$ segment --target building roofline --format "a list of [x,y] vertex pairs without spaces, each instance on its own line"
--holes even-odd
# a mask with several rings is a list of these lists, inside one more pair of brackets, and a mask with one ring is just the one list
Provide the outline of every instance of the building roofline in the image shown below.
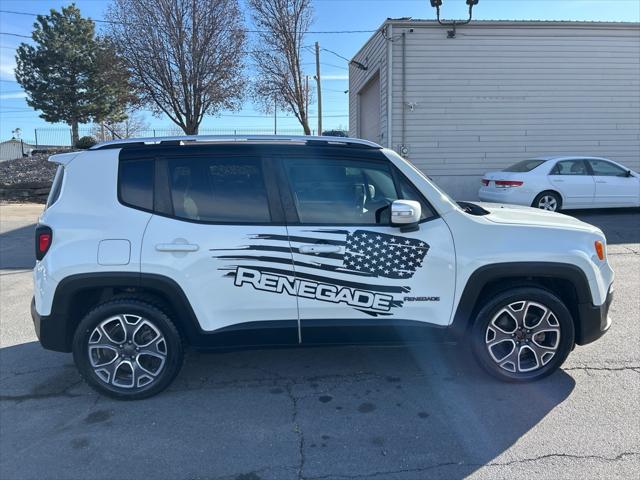
[[[640,22],[632,22],[592,21],[577,21],[555,20],[474,20],[470,23],[465,25],[458,25],[458,28],[472,28],[476,26],[490,25],[499,27],[502,26],[529,26],[552,27],[558,26],[579,28],[584,27],[628,28],[640,28]],[[395,18],[389,18],[383,22],[383,26],[389,24],[396,26],[405,25],[431,27],[442,27],[435,19]]]
[[[600,29],[640,29],[640,22],[580,21],[550,20],[473,20],[471,23],[463,25],[457,25],[457,29],[463,29],[487,26],[491,26],[499,28],[512,27],[536,27],[547,28],[560,27]],[[363,44],[351,58],[351,60],[355,60],[373,39],[388,26],[397,27],[420,28],[446,28],[446,26],[441,25],[434,19],[394,18],[387,18]]]

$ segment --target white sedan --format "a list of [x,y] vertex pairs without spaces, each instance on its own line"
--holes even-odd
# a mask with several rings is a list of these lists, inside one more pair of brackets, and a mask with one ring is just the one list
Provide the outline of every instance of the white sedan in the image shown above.
[[540,157],[522,161],[500,171],[486,173],[482,179],[482,185],[479,191],[479,198],[486,202],[513,204],[530,206],[552,211],[563,209],[638,207],[640,203],[640,175],[620,164],[605,158],[574,156]]

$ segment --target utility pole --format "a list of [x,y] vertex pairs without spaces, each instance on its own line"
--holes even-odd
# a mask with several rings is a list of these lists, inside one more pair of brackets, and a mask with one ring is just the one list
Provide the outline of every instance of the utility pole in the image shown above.
[[321,85],[320,62],[320,50],[319,43],[315,41],[316,63],[316,77],[317,85],[318,107],[318,135],[322,135],[322,104]]
[[309,111],[309,75],[306,75],[306,80],[305,91],[306,95],[305,98],[305,112],[308,119]]
[[274,96],[274,135],[277,135],[277,97]]

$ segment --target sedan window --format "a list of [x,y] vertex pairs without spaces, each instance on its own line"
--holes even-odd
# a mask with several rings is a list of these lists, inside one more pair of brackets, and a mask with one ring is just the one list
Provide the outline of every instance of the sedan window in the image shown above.
[[536,168],[546,161],[543,160],[532,159],[528,160],[525,160],[512,165],[502,170],[502,171],[507,172],[516,172],[521,173],[528,172]]
[[627,170],[624,169],[612,163],[602,160],[588,160],[589,163],[593,171],[593,176],[618,176],[623,177],[627,176]]
[[557,163],[551,171],[550,174],[553,175],[588,175],[587,168],[584,160],[565,160]]

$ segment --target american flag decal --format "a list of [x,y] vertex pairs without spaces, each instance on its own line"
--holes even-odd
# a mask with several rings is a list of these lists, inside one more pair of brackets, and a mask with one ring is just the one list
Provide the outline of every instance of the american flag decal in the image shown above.
[[410,278],[415,274],[417,268],[421,266],[429,247],[426,243],[420,240],[362,230],[358,230],[347,234],[344,258],[344,268],[358,272],[369,273],[375,276],[395,279]]
[[[223,250],[225,254],[213,256],[224,263],[217,268],[234,279],[236,286],[251,284],[254,288],[299,296],[314,296],[315,300],[349,304],[359,310],[372,315],[389,315],[389,309],[403,306],[404,296],[412,290],[407,283],[422,265],[430,247],[423,240],[362,229],[352,231],[327,229],[302,231],[297,235],[263,234],[250,235],[248,243],[234,248],[212,249],[217,252]],[[324,253],[309,253],[303,247],[311,245],[327,245],[335,247],[335,251]]]

